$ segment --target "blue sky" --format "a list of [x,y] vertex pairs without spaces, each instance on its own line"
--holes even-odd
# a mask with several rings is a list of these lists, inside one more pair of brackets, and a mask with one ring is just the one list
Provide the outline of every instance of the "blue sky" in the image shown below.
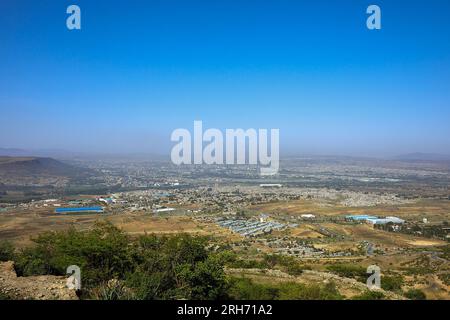
[[[93,152],[141,152],[164,153],[171,148],[170,133],[178,127],[192,129],[194,120],[202,120],[205,128],[279,128],[282,154],[340,154],[382,156],[413,152],[450,153],[450,2],[446,0],[384,1],[347,0],[333,1],[230,1],[164,0],[158,1],[2,0],[0,7],[0,146],[33,149],[58,149]],[[382,12],[382,30],[372,32],[366,28],[366,7],[371,4],[380,5]],[[66,27],[66,7],[71,4],[79,4],[82,14],[82,31],[69,31]]]

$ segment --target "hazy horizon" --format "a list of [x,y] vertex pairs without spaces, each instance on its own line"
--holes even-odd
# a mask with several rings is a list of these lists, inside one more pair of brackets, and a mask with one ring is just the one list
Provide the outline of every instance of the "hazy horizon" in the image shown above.
[[[61,149],[39,149],[5,148],[0,145],[0,156],[21,157],[32,156],[39,157],[51,157],[59,159],[82,158],[123,158],[134,158],[142,160],[146,158],[150,160],[158,160],[165,159],[170,160],[170,149],[165,152],[92,152]],[[305,153],[281,152],[280,156],[281,160],[285,159],[304,158],[313,157],[322,158],[320,157],[352,158],[388,160],[403,159],[410,157],[413,159],[417,159],[421,158],[429,160],[450,160],[450,153],[430,153],[418,152],[378,155],[354,154],[336,153],[332,154],[322,153]]]

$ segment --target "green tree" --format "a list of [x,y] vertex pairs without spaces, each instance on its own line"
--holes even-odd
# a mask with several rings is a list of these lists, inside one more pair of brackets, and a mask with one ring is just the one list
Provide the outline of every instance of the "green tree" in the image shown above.
[[0,261],[7,261],[14,260],[15,256],[14,248],[12,244],[13,243],[11,243],[7,241],[0,241]]

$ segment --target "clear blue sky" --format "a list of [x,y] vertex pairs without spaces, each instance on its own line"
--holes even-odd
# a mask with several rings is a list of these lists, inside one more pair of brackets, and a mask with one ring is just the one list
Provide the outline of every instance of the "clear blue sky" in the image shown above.
[[[170,134],[176,127],[192,128],[194,120],[203,120],[205,127],[228,128],[280,128],[282,153],[352,154],[381,156],[413,152],[450,153],[450,0],[383,1],[379,0],[298,1],[163,0],[159,1],[49,0],[39,1],[1,0],[0,8],[0,147],[44,149],[55,148],[75,151],[118,152],[165,152],[171,148]],[[82,31],[69,31],[66,27],[66,7],[71,4],[80,5],[82,12]],[[377,3],[382,9],[382,31],[371,31],[366,28],[366,7]]]

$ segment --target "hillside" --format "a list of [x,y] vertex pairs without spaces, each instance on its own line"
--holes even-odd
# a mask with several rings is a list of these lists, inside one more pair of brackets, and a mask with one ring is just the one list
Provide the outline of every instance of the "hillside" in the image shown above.
[[72,177],[90,174],[90,170],[79,168],[56,160],[51,158],[29,157],[0,157],[0,177],[17,178],[19,179],[25,177],[37,176]]
[[73,185],[85,183],[93,176],[97,173],[90,169],[74,166],[51,158],[29,157],[0,157],[0,202],[22,201],[47,197],[57,192],[61,192],[69,185]]

